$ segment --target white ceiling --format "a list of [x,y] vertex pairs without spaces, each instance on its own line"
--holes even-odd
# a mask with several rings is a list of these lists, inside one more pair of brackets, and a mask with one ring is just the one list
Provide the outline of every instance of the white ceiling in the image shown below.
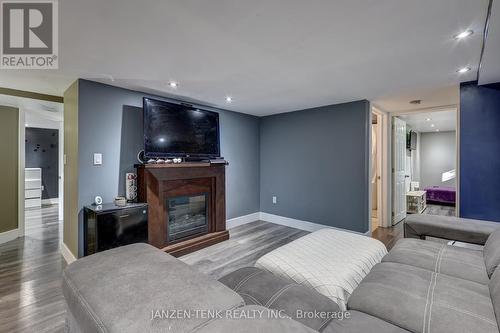
[[402,119],[410,126],[412,130],[419,132],[434,132],[455,131],[457,122],[457,114],[456,109],[447,109],[449,110],[431,112],[410,114],[404,115],[397,116]]
[[[428,109],[445,106],[455,106],[459,104],[459,84],[454,84],[456,85],[446,86],[441,88],[431,89],[433,88],[419,89],[415,89],[408,92],[403,92],[393,97],[379,99],[374,101],[374,105],[388,112],[398,112],[419,111],[423,109]],[[421,103],[417,105],[409,103],[414,100],[421,100]]]
[[[60,0],[60,69],[56,71],[0,71],[0,86],[61,95],[73,80],[80,77],[256,115],[265,115],[361,99],[380,100],[424,89],[437,89],[475,79],[488,0],[426,0],[412,1],[390,0],[311,0],[212,0],[208,1],[186,0],[181,1],[167,0]],[[464,41],[453,40],[452,35],[470,28],[476,32]],[[456,69],[468,65],[474,70],[464,75],[457,74]],[[168,88],[169,79],[181,82],[177,89]],[[223,99],[229,94],[234,102],[228,105]]]
[[487,41],[486,43],[479,76],[479,84],[485,84],[492,83],[500,81],[500,9],[500,0],[493,0],[488,32]]
[[37,113],[43,113],[47,115],[47,117],[55,121],[63,121],[63,105],[60,103],[33,99],[13,96],[4,95],[0,94],[0,105],[9,106],[19,108],[25,111],[30,111]]

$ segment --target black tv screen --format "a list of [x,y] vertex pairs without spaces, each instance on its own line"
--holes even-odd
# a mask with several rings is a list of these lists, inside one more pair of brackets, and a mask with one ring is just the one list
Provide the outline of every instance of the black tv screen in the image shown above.
[[219,115],[218,113],[182,105],[175,104],[148,98],[143,98],[144,116],[144,135],[145,155],[147,158],[162,157],[201,157],[212,158],[220,156],[219,131]]
[[417,148],[417,133],[413,131],[410,131],[407,135],[407,149],[412,150],[416,150]]

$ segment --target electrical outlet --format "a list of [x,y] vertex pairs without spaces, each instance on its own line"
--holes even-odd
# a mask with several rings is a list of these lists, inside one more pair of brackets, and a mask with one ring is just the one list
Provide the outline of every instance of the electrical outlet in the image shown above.
[[277,196],[273,196],[272,199],[273,204],[277,204]]

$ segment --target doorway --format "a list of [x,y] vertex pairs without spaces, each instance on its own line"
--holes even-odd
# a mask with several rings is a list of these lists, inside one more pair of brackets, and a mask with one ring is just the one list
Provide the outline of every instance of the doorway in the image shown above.
[[43,230],[48,222],[60,224],[63,219],[63,144],[63,118],[62,105],[48,105],[40,102],[23,109],[24,117],[24,199],[25,214],[24,233],[37,230]]
[[[55,229],[62,234],[63,212],[63,143],[63,103],[60,97],[25,92],[22,97],[16,94],[10,95],[0,94],[0,104],[13,110],[16,115],[16,142],[9,142],[17,150],[16,159],[17,176],[15,180],[17,184],[15,206],[17,211],[15,227],[12,231],[12,236],[6,241],[25,236],[32,236],[38,239],[44,238],[48,228]],[[34,97],[23,97],[29,95]],[[0,238],[0,243],[4,241]]]
[[456,216],[457,180],[458,171],[457,160],[457,140],[457,107],[424,110],[398,114],[393,117],[393,142],[392,146],[393,192],[393,225],[399,223],[409,214],[423,214]]

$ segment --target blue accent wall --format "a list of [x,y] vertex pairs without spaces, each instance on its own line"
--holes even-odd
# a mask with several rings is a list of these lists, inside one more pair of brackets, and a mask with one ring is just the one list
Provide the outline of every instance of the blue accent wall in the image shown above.
[[[261,118],[261,134],[260,143],[261,151],[260,206],[262,212],[354,231],[364,233],[369,230],[369,150],[371,118],[369,101],[364,100],[355,102],[327,106],[269,116]],[[277,197],[276,205],[272,200],[273,195]]]
[[496,221],[500,222],[500,83],[478,86],[474,81],[461,84],[460,93],[460,217]]

